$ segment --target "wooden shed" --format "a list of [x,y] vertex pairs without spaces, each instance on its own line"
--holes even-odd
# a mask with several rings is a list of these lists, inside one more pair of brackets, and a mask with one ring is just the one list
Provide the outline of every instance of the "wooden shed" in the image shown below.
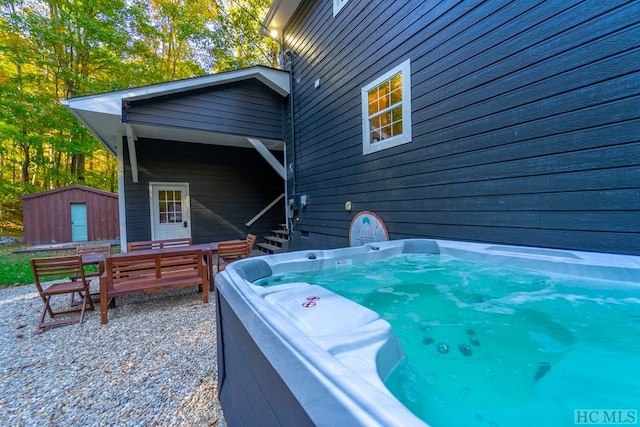
[[72,185],[66,187],[29,195],[22,197],[23,207],[24,239],[25,243],[32,244],[60,243],[118,239],[120,234],[118,212],[118,194],[103,191],[79,185]]

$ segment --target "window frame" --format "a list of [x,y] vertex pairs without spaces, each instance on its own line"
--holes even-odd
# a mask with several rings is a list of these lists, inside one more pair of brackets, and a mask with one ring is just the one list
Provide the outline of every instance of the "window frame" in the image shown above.
[[[361,90],[363,146],[363,155],[369,154],[410,142],[412,141],[411,102],[411,75],[410,58],[400,64],[389,70],[366,85]],[[368,92],[372,89],[384,82],[390,79],[399,73],[402,78],[402,97],[401,101],[402,111],[402,133],[398,135],[375,142],[371,142],[371,131],[369,123],[370,119],[368,107]]]
[[335,17],[347,3],[350,0],[333,0],[333,16]]

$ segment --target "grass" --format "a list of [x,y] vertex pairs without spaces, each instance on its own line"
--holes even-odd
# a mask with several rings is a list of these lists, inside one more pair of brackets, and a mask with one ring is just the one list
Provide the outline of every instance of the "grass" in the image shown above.
[[[26,249],[30,246],[23,244],[5,244],[0,246],[0,287],[5,287],[23,285],[34,283],[30,262],[31,258],[49,257],[69,255],[75,254],[75,249],[63,249],[63,250],[15,253],[14,252],[22,249]],[[91,268],[95,269],[98,267],[92,266],[88,266],[86,271],[92,271]]]
[[67,255],[73,254],[75,250],[46,251],[38,252],[14,253],[15,251],[29,247],[23,244],[6,244],[0,246],[0,286],[4,287],[22,285],[34,283],[33,275],[31,270],[30,261],[33,258]]

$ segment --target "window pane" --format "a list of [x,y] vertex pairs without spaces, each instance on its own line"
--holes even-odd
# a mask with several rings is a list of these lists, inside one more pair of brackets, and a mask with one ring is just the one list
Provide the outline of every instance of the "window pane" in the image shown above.
[[161,214],[160,217],[160,223],[167,223],[167,215],[165,214]]
[[402,107],[397,107],[391,111],[392,118],[392,122],[402,121]]
[[396,89],[391,93],[390,102],[391,100],[391,105],[394,105],[399,103],[402,102],[402,92],[401,87],[400,89]]
[[402,85],[402,75],[399,73],[390,78],[392,91],[393,90],[401,89]]
[[377,108],[377,99],[372,100],[372,98],[373,97],[369,96],[369,102],[368,113],[370,116],[374,114],[378,111]]
[[402,121],[397,122],[393,123],[392,127],[393,135],[401,135],[403,131],[403,125]]
[[391,122],[391,114],[392,113],[388,112],[380,115],[380,125],[382,126],[389,125]]
[[162,200],[166,200],[166,192],[164,191],[159,191],[159,200],[164,201]]

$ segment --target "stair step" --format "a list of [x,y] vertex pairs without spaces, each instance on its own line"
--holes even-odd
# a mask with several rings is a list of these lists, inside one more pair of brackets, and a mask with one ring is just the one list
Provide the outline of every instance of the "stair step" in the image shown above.
[[279,236],[284,236],[288,237],[289,236],[289,232],[286,230],[271,230],[274,235]]
[[281,247],[273,245],[266,243],[258,243],[257,245],[258,249],[262,251],[263,252],[272,254],[286,252],[286,250]]
[[284,238],[273,236],[266,236],[265,239],[268,242],[274,242],[278,245],[276,246],[283,246],[283,245],[288,243],[290,241],[289,240]]

